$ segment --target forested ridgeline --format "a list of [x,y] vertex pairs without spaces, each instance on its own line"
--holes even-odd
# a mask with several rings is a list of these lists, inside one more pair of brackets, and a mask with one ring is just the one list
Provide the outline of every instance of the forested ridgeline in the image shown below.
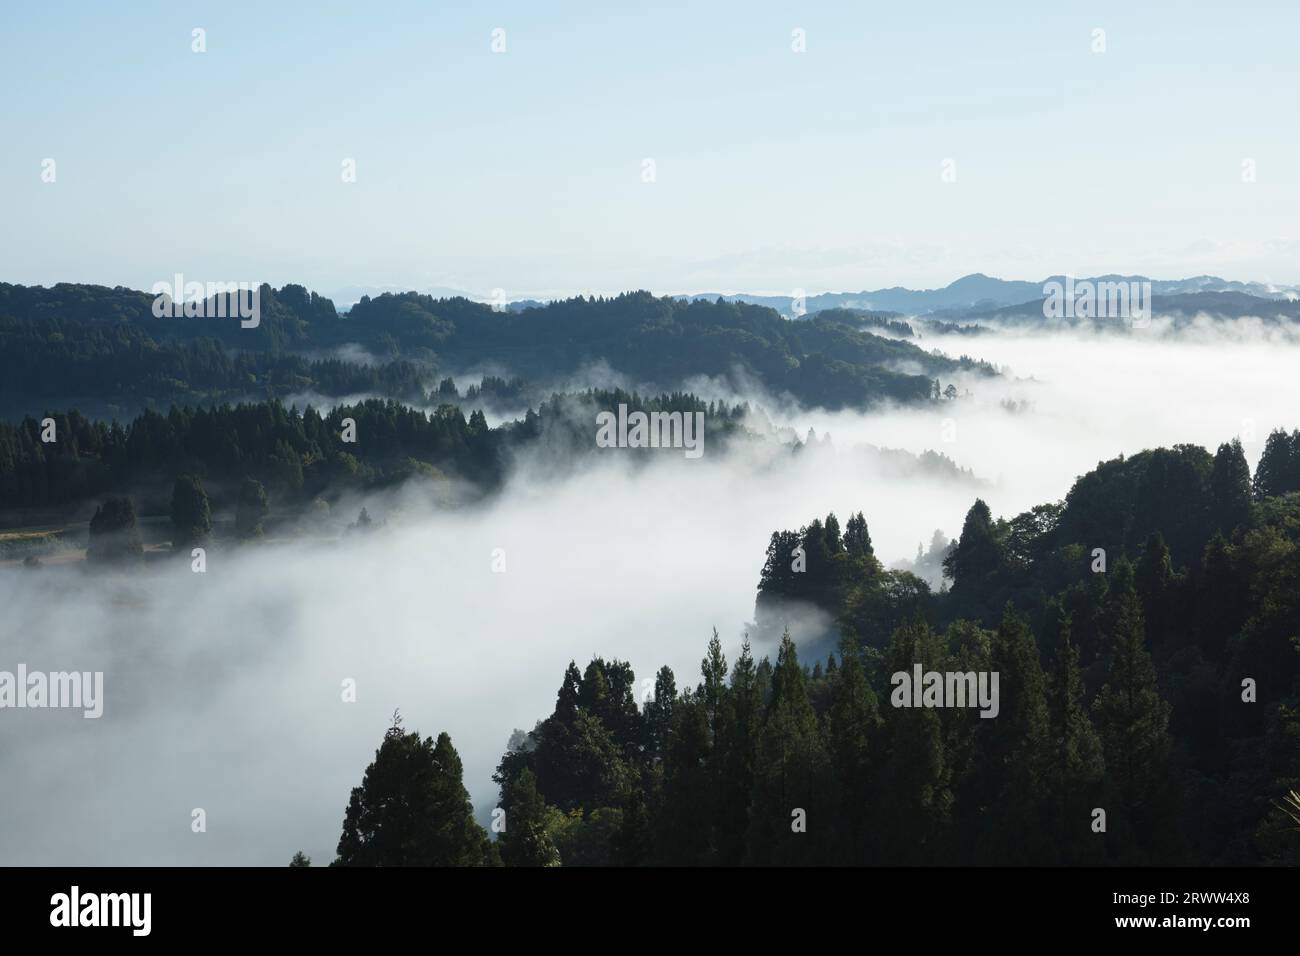
[[[1225,289],[1191,292],[1172,292],[1151,296],[1150,313],[1162,322],[1169,322],[1174,330],[1186,329],[1206,321],[1257,320],[1267,326],[1288,326],[1300,321],[1300,301],[1293,297],[1274,296],[1264,297],[1237,290]],[[934,313],[936,318],[949,317],[1010,325],[1040,328],[1044,326],[1044,304],[1040,297],[1031,301],[994,308],[972,308]],[[1080,326],[1116,333],[1130,333],[1134,331],[1133,323],[1126,318],[1082,317],[1049,320],[1048,325]]]
[[[126,425],[91,420],[75,411],[24,420],[16,426],[0,423],[0,513],[35,509],[71,511],[100,497],[138,494],[149,487],[169,493],[177,477],[192,476],[203,484],[239,489],[247,479],[261,483],[278,510],[299,508],[319,497],[330,500],[344,493],[388,487],[412,477],[456,478],[481,494],[498,488],[515,454],[532,449],[544,454],[552,464],[573,467],[582,455],[601,453],[595,444],[597,412],[627,406],[629,410],[701,413],[709,453],[722,454],[727,441],[745,433],[748,406],[707,402],[684,392],[649,397],[618,390],[594,390],[554,395],[518,420],[490,428],[481,410],[466,417],[456,405],[443,402],[432,413],[377,398],[327,411],[287,408],[278,401],[211,407],[173,407],[166,415],[148,410]],[[625,449],[644,460],[672,449]],[[445,379],[439,391],[445,397],[456,393],[455,383]]]
[[172,404],[218,403],[312,392],[334,397],[369,393],[414,402],[425,400],[424,382],[429,373],[418,364],[404,360],[367,364],[281,352],[231,351],[210,337],[184,341],[153,338],[144,326],[56,320],[38,324],[0,317],[0,417],[13,420],[48,407],[74,405],[100,417],[125,417],[147,408],[166,408]]
[[[1102,464],[1078,480],[1064,501],[1003,521],[977,500],[945,560],[952,587],[935,593],[915,575],[881,569],[862,513],[774,534],[760,580],[757,617],[778,620],[789,602],[814,603],[839,619],[843,640],[836,652],[808,667],[786,633],[772,661],[744,647],[729,663],[715,632],[691,685],[663,667],[646,696],[627,662],[596,657],[584,669],[568,664],[552,712],[529,732],[517,731],[499,765],[495,841],[474,821],[452,742],[391,729],[347,810],[337,863],[348,865],[429,863],[534,865],[641,864],[1300,864],[1300,493],[1300,433],[1274,432],[1252,482],[1240,443],[1155,450]],[[999,674],[1000,698],[993,717],[966,706],[907,706],[891,676],[923,672]]]
[[[243,328],[238,318],[154,316],[152,295],[123,288],[62,284],[47,288],[0,284],[0,414],[13,418],[77,395],[127,412],[176,404],[284,396],[308,390],[336,396],[368,391],[409,402],[421,394],[421,378],[481,364],[495,364],[544,385],[566,379],[588,366],[602,362],[623,376],[671,390],[693,375],[720,377],[737,386],[752,378],[773,394],[789,393],[807,406],[864,408],[882,401],[923,402],[931,400],[933,378],[963,370],[992,375],[991,366],[966,358],[955,360],[865,330],[877,322],[846,310],[791,323],[771,308],[724,301],[687,301],[638,291],[609,298],[574,298],[520,311],[500,311],[462,298],[440,299],[413,293],[366,297],[342,315],[329,300],[296,285],[260,288],[258,324]],[[321,355],[355,343],[380,360],[378,366],[326,360]]]

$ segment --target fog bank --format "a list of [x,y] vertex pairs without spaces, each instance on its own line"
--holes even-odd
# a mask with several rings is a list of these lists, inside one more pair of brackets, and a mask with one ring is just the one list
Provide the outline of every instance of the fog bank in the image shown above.
[[[1253,468],[1271,426],[1300,424],[1296,345],[1240,328],[1185,339],[1007,334],[926,337],[923,346],[990,360],[1007,370],[1005,379],[956,378],[965,397],[926,409],[886,409],[866,414],[798,410],[778,399],[764,399],[776,424],[832,436],[832,443],[800,452],[723,455],[711,447],[695,462],[670,449],[643,468],[615,448],[562,481],[543,478],[524,460],[499,498],[471,509],[393,514],[386,528],[332,542],[302,541],[210,551],[207,574],[191,574],[188,562],[144,568],[129,576],[86,575],[74,567],[0,571],[0,669],[104,671],[105,704],[98,721],[67,710],[0,710],[0,864],[284,864],[300,848],[320,864],[332,860],[347,802],[397,708],[407,728],[429,735],[449,731],[465,763],[465,782],[482,820],[496,803],[490,776],[511,732],[549,715],[565,664],[599,655],[630,660],[640,682],[668,663],[681,685],[697,682],[699,662],[714,626],[732,660],[753,610],[754,592],[770,532],[862,509],[882,561],[908,557],[939,528],[952,537],[977,493],[1003,516],[1063,496],[1077,475],[1116,455],[1184,441],[1209,446],[1240,434]],[[892,470],[856,445],[943,452],[978,480]],[[193,809],[206,810],[206,833],[191,832]],[[356,703],[342,701],[343,681],[355,680]],[[504,551],[505,571],[493,572],[493,549]]]

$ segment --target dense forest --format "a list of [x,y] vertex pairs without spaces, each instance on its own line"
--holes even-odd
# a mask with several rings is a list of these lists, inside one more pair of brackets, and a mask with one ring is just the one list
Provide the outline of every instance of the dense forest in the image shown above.
[[[978,864],[1300,864],[1300,432],[1271,434],[1253,481],[1240,445],[1162,448],[1104,463],[1077,481],[1064,501],[999,520],[977,499],[944,562],[951,586],[936,592],[910,573],[881,569],[862,513],[774,533],[760,576],[756,617],[773,621],[795,602],[816,604],[837,617],[843,640],[833,653],[809,666],[786,633],[774,659],[755,659],[748,642],[730,663],[715,632],[692,685],[663,667],[642,706],[629,664],[601,657],[565,668],[553,712],[527,732],[517,730],[497,769],[500,803],[493,815],[494,840],[475,822],[452,741],[407,733],[396,719],[347,807],[336,865]],[[995,720],[969,708],[896,706],[891,676],[920,665],[927,671],[998,672],[1002,704]]]
[[216,339],[157,340],[142,326],[56,319],[37,324],[0,317],[0,414],[13,419],[55,405],[72,404],[97,414],[119,417],[144,409],[186,404],[286,396],[309,391],[332,397],[368,393],[414,402],[424,401],[425,370],[415,362],[400,360],[368,365],[331,358],[312,358],[286,352],[228,351]]
[[[617,389],[554,394],[519,419],[490,429],[481,410],[466,417],[458,406],[444,401],[431,414],[393,401],[370,400],[329,410],[285,408],[279,401],[211,407],[173,407],[166,415],[148,410],[126,425],[91,420],[75,411],[0,426],[0,513],[38,510],[70,514],[90,500],[106,496],[169,494],[176,477],[192,475],[213,489],[228,488],[231,500],[246,479],[260,482],[279,508],[293,510],[320,498],[330,501],[345,493],[390,487],[415,476],[458,480],[465,491],[478,496],[498,489],[513,454],[531,449],[556,467],[571,466],[580,456],[600,453],[595,444],[595,413],[624,404],[631,410],[703,412],[705,439],[720,452],[725,441],[752,437],[744,426],[752,411],[746,405],[708,402],[688,393],[643,396]],[[517,383],[486,379],[484,385],[495,394],[509,395]],[[448,398],[458,394],[454,381],[445,378],[436,393]],[[626,449],[646,461],[658,449]],[[484,386],[471,386],[469,391],[480,395]]]
[[[808,406],[864,408],[883,401],[924,402],[932,399],[932,379],[962,370],[990,376],[995,371],[984,363],[927,352],[910,342],[871,333],[870,328],[906,336],[907,325],[846,309],[791,323],[771,308],[724,301],[689,301],[637,291],[610,298],[573,298],[519,311],[499,311],[463,298],[437,299],[414,293],[365,297],[345,314],[337,312],[332,302],[299,286],[260,287],[258,325],[245,329],[237,319],[154,317],[152,295],[122,288],[61,284],[48,288],[0,284],[0,416],[14,418],[71,401],[113,418],[172,405],[284,397],[311,390],[333,397],[365,392],[405,401],[421,400],[423,382],[451,371],[484,364],[496,365],[549,387],[599,362],[619,374],[663,391],[675,389],[692,376],[713,376],[740,387],[752,379],[774,394],[788,393]],[[336,350],[357,345],[379,360],[377,365],[339,361]]]

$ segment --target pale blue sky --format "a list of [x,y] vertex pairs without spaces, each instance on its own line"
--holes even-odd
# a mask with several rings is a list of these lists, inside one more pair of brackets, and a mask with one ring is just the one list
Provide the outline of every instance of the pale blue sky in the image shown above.
[[[1143,272],[1162,279],[1210,271],[1231,278],[1300,284],[1300,58],[1296,54],[1300,3],[1130,3],[657,3],[633,12],[613,3],[75,3],[5,4],[0,27],[0,281],[88,281],[146,288],[178,271],[199,281],[298,281],[327,293],[353,286],[450,287],[518,296],[645,287],[659,292],[832,290],[941,285],[969,271],[1034,280],[1053,273]],[[192,28],[206,28],[207,53],[191,53]],[[343,159],[356,159],[357,182],[341,182]],[[806,53],[791,52],[793,29],[806,30]],[[491,52],[491,32],[505,29],[506,53]],[[41,182],[43,159],[56,160],[56,182]],[[955,159],[957,182],[941,181],[943,160]],[[1106,53],[1091,52],[1096,27],[1106,30]],[[641,181],[644,158],[656,161],[656,182]],[[1242,182],[1245,159],[1254,160],[1258,181]]]

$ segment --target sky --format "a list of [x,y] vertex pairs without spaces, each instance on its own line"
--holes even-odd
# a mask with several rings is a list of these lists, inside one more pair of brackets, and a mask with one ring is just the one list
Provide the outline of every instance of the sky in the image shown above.
[[0,23],[0,281],[34,284],[75,281],[146,288],[179,272],[198,281],[298,282],[329,294],[354,287],[448,289],[513,298],[645,288],[658,292],[836,290],[941,286],[970,271],[1032,281],[1053,274],[1143,273],[1160,279],[1207,273],[1233,279],[1300,284],[1300,151],[1294,119],[1300,6],[1290,3],[1006,3],[996,4],[659,3],[632,10],[608,3],[78,3],[4,4]]

